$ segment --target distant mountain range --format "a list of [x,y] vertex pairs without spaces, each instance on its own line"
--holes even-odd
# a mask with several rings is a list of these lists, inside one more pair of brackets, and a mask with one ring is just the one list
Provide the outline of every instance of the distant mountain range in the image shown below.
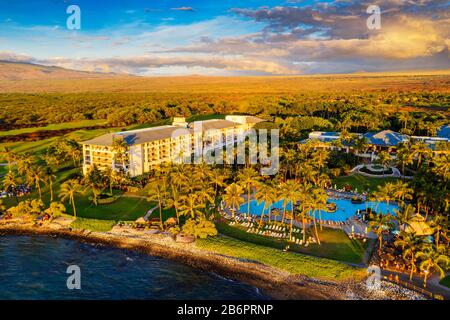
[[[36,64],[19,62],[13,62],[0,60],[0,80],[17,80],[40,79],[46,80],[57,79],[72,79],[95,78],[112,78],[120,76],[114,73],[108,73],[92,72],[72,70],[54,66],[45,66]],[[129,75],[120,75],[122,77]]]

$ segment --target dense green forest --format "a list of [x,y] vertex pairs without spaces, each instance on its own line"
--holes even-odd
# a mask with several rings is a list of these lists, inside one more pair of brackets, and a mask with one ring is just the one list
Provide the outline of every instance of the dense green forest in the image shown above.
[[241,113],[256,115],[268,120],[283,119],[299,116],[310,117],[304,119],[300,118],[292,122],[295,128],[302,130],[313,129],[349,129],[355,131],[363,131],[387,128],[404,131],[411,134],[435,134],[436,129],[445,122],[450,108],[450,94],[439,92],[415,92],[411,93],[393,92],[374,92],[322,93],[316,92],[280,95],[272,94],[252,94],[214,93],[210,94],[158,93],[6,93],[0,94],[0,125],[5,130],[29,126],[41,126],[47,124],[81,120],[102,119],[106,120],[108,125],[115,127],[151,123],[176,116],[188,117],[198,115]]

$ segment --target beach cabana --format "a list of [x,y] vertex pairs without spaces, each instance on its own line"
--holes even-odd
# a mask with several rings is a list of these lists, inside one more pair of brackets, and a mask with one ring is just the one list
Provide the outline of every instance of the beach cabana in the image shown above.
[[419,214],[416,214],[407,224],[405,231],[408,233],[414,233],[419,236],[428,236],[433,234],[433,230],[428,224],[423,216]]

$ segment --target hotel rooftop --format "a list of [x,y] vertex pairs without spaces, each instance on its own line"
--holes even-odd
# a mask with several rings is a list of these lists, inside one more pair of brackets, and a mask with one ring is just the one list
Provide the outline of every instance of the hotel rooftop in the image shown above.
[[[213,119],[188,123],[185,122],[184,118],[175,118],[173,124],[155,127],[104,134],[91,140],[83,141],[81,144],[103,146],[113,146],[113,139],[123,139],[129,146],[167,139],[171,138],[176,132],[185,132],[185,134],[194,134],[194,128],[201,128],[202,132],[209,130],[219,130],[241,126],[246,124],[250,126],[265,120],[252,116],[226,116],[226,119]],[[183,127],[183,131],[179,129]]]
[[[82,142],[83,148],[83,172],[85,173],[94,165],[101,169],[112,168],[117,170],[122,169],[134,176],[150,171],[152,167],[161,163],[173,161],[183,151],[188,158],[194,151],[194,137],[202,137],[203,148],[209,148],[216,145],[216,142],[222,142],[231,137],[232,141],[237,141],[238,135],[245,133],[256,124],[265,120],[253,116],[239,115],[228,115],[223,119],[213,119],[188,123],[182,118],[175,118],[172,125],[167,125],[136,130],[108,133],[87,141]],[[127,162],[118,158],[118,151],[113,147],[116,140],[123,140],[129,147],[126,153]]]

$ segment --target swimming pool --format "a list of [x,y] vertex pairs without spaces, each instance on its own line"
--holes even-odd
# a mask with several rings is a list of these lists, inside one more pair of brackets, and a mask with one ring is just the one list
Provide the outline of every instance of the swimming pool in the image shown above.
[[[321,216],[321,220],[338,221],[345,221],[356,214],[357,210],[365,210],[366,208],[366,203],[356,204],[352,203],[351,200],[343,199],[329,199],[328,202],[332,202],[336,204],[337,208],[336,212],[330,212],[320,211],[320,216],[317,210],[315,214],[317,219]],[[377,203],[368,201],[367,206],[369,208],[376,209],[376,211],[385,214],[389,212],[393,215],[394,211],[399,209],[396,203],[389,203],[389,208],[386,202]],[[260,216],[263,210],[264,202],[259,203],[255,200],[250,200],[250,214]],[[283,210],[283,201],[280,200],[272,204],[271,208],[275,208]],[[240,213],[247,213],[248,203],[245,203],[240,206]],[[289,212],[292,209],[292,205],[289,201],[286,206],[286,208]],[[269,210],[266,208],[264,212],[267,214]]]

